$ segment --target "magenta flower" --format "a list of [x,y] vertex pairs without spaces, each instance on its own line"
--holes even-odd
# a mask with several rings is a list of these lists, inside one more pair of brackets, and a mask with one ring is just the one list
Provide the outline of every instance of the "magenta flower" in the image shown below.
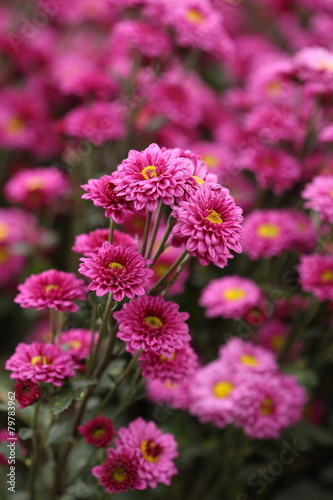
[[[76,362],[80,362],[86,359],[89,355],[90,345],[92,340],[93,332],[90,330],[84,329],[74,328],[62,332],[58,342],[63,351],[67,352],[72,358]],[[95,344],[97,340],[97,332],[95,333],[94,344]]]
[[112,421],[108,418],[106,418],[102,415],[100,415],[87,422],[83,425],[78,427],[78,431],[83,435],[87,443],[97,447],[104,448],[108,447],[111,443],[116,434]]
[[74,370],[75,366],[74,362],[69,354],[62,351],[59,346],[52,344],[43,344],[36,341],[31,344],[19,343],[16,348],[15,352],[6,362],[5,369],[12,371],[10,378],[26,381],[28,380],[36,384],[42,382],[52,384],[56,386],[61,386],[66,378],[72,377],[76,374]]
[[52,308],[60,311],[77,312],[78,306],[72,301],[77,300],[85,300],[86,296],[86,289],[82,280],[76,278],[75,274],[51,269],[47,271],[28,277],[24,283],[18,286],[19,294],[15,297],[14,301],[22,306],[20,307],[41,310],[47,308]]
[[119,322],[119,330],[116,336],[126,342],[126,351],[134,353],[140,349],[144,351],[151,351],[158,355],[162,355],[168,358],[172,357],[173,353],[178,349],[184,348],[186,342],[190,340],[189,330],[188,326],[185,322],[189,317],[188,313],[178,311],[179,307],[176,303],[166,301],[160,296],[145,296],[133,300],[123,306],[122,310],[114,313],[114,318]]
[[[190,378],[179,383],[167,381],[163,382],[158,379],[146,379],[146,391],[148,400],[157,405],[164,404],[168,405],[170,408],[177,409],[187,410],[190,402],[189,392]],[[154,417],[159,418],[161,422],[169,416],[169,413],[162,409],[157,408],[154,412]]]
[[179,207],[175,207],[171,215],[177,219],[172,232],[177,239],[185,244],[190,254],[198,257],[199,261],[202,265],[207,265],[212,262],[219,267],[225,267],[229,253],[229,249],[240,253],[242,250],[240,243],[243,229],[240,224],[243,220],[241,208],[236,206],[233,199],[227,190],[218,185],[214,186],[203,184],[200,189],[193,193],[189,201],[185,201],[181,202]]
[[262,293],[259,287],[251,280],[236,275],[232,276],[226,276],[213,280],[203,289],[198,303],[205,308],[205,314],[208,318],[222,316],[220,317],[238,319],[250,309],[258,306],[262,297]]
[[294,237],[293,224],[292,220],[284,210],[257,210],[248,215],[244,224],[244,230],[243,249],[249,256],[252,260],[256,260],[260,258],[270,258],[279,254],[286,250],[289,250],[292,246]]
[[145,208],[152,212],[156,210],[158,205],[159,200],[168,205],[174,205],[176,198],[183,195],[185,183],[190,176],[187,159],[179,157],[179,150],[160,149],[157,144],[151,144],[149,147],[141,152],[133,150],[129,151],[129,156],[118,166],[118,170],[114,174],[115,191],[129,202],[133,202],[136,210],[141,210]]
[[302,417],[302,412],[307,398],[303,387],[299,385],[295,377],[283,374],[265,375],[264,376],[254,375],[244,378],[243,383],[243,396],[238,403],[236,425],[244,428],[244,432],[252,439],[259,438],[259,439],[278,438],[283,429],[297,423]]
[[39,386],[30,380],[20,380],[14,385],[15,395],[17,400],[20,406],[17,408],[22,409],[28,406],[33,404],[39,399],[41,394]]
[[97,254],[91,257],[81,258],[82,263],[80,265],[79,272],[91,279],[91,283],[87,286],[91,290],[95,290],[97,296],[102,296],[108,293],[112,293],[115,300],[120,302],[125,297],[133,298],[137,295],[141,296],[145,294],[144,287],[149,284],[153,271],[147,267],[147,262],[137,250],[133,248],[112,245],[108,242],[104,242]]
[[154,422],[146,422],[140,417],[130,423],[128,428],[121,428],[118,432],[118,437],[115,442],[116,446],[121,450],[125,449],[129,449],[134,451],[139,461],[138,475],[149,487],[155,488],[159,482],[170,486],[171,481],[171,477],[177,473],[173,460],[178,456],[177,448],[177,444],[172,434],[164,434],[159,430]]
[[158,379],[164,382],[178,383],[192,375],[198,366],[198,358],[192,347],[186,343],[183,349],[176,350],[170,358],[166,358],[165,356],[156,354],[155,352],[151,351],[142,352],[139,357],[142,376],[149,379]]
[[134,450],[127,448],[120,450],[115,450],[110,448],[107,451],[108,456],[105,462],[98,466],[93,467],[92,474],[98,478],[101,485],[104,486],[108,493],[118,493],[126,491],[130,489],[135,490],[139,489],[141,490],[146,488],[146,483],[138,476],[139,462]]
[[129,204],[126,199],[115,192],[114,176],[110,175],[105,175],[98,179],[90,179],[87,184],[81,186],[87,193],[82,196],[82,199],[91,199],[95,206],[103,207],[105,210],[105,216],[113,219],[117,224],[121,224],[125,219],[126,211],[130,211],[133,212],[133,205]]
[[[285,343],[290,332],[290,326],[276,318],[272,318],[265,322],[263,326],[256,331],[255,338],[256,342],[260,345],[269,350],[277,356],[283,347]],[[302,343],[299,339],[299,341],[295,342],[289,353],[288,357],[288,361],[294,360],[297,356],[299,352],[302,347]]]
[[313,178],[312,182],[306,185],[302,193],[302,198],[306,200],[305,207],[313,210],[319,213],[321,219],[333,223],[333,175],[321,176],[317,176]]
[[278,365],[275,356],[267,349],[255,345],[251,342],[242,340],[238,338],[232,338],[224,345],[219,349],[219,355],[223,362],[230,367],[230,370],[235,371],[246,371],[254,373],[275,373],[278,369]]
[[298,267],[298,271],[300,276],[300,281],[303,291],[311,292],[321,301],[328,300],[333,301],[333,255],[305,255],[300,257],[300,263]]
[[6,197],[10,203],[17,203],[22,204],[26,207],[31,209],[42,208],[53,206],[60,200],[69,194],[70,190],[69,181],[61,171],[54,167],[44,167],[40,168],[31,168],[22,170],[12,176],[5,186],[4,190]]
[[[72,248],[73,251],[82,254],[87,257],[95,255],[102,246],[105,241],[108,241],[109,235],[109,229],[108,228],[104,229],[96,229],[86,234],[81,234],[76,236],[74,245]],[[137,244],[135,239],[129,235],[118,230],[114,230],[112,244],[116,246],[124,246],[128,247],[137,248]]]

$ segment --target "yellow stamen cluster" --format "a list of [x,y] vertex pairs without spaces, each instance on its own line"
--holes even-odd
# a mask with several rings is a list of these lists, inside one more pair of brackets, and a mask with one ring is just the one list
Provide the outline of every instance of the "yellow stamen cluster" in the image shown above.
[[229,396],[229,395],[232,391],[234,387],[233,384],[227,381],[222,381],[217,383],[216,383],[213,388],[213,392],[216,397],[221,398],[225,398]]
[[150,180],[151,178],[158,177],[158,175],[156,171],[156,167],[154,166],[147,166],[140,172],[144,178],[146,180]]
[[155,316],[148,316],[144,318],[145,322],[150,326],[154,328],[157,328],[163,326],[163,323],[159,317]]
[[207,220],[215,224],[221,224],[223,223],[223,219],[221,217],[219,213],[214,210],[210,210],[208,215],[204,218]]

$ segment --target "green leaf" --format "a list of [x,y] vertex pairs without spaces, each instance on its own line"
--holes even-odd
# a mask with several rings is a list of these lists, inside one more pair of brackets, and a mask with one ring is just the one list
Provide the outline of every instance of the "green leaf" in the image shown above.
[[26,440],[31,439],[34,434],[34,430],[32,428],[26,427],[21,427],[18,433],[19,435],[22,440]]
[[66,422],[57,423],[53,424],[47,437],[45,445],[48,446],[54,443],[58,444],[59,443],[66,441],[70,434],[70,426],[68,421],[64,421]]
[[72,388],[66,388],[53,394],[51,398],[50,399],[50,410],[54,413],[52,414],[56,415],[66,410],[70,406],[73,401],[75,397],[75,394]]

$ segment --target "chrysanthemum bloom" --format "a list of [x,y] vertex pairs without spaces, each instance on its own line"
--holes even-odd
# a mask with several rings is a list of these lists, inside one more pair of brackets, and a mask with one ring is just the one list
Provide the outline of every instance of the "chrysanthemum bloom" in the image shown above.
[[328,221],[333,224],[333,175],[328,176],[315,176],[311,183],[307,184],[305,188],[302,193],[302,196],[306,201],[304,205],[306,208],[310,208],[318,212],[322,220]]
[[300,263],[297,269],[300,276],[300,281],[303,291],[312,292],[319,300],[323,301],[327,299],[333,301],[333,255],[305,255],[300,257]]
[[63,125],[65,133],[70,136],[86,139],[97,146],[102,146],[107,140],[117,140],[124,136],[125,131],[124,124],[124,118],[126,110],[120,103],[115,102],[111,103],[105,102],[95,102],[88,107],[81,106],[72,110],[65,116]]
[[116,336],[126,342],[126,351],[134,353],[140,349],[144,351],[151,351],[158,355],[162,355],[168,358],[172,356],[177,349],[183,349],[186,344],[191,338],[188,332],[189,328],[185,322],[189,317],[188,312],[178,312],[179,307],[178,304],[166,301],[160,296],[144,296],[133,300],[123,306],[122,310],[114,313],[114,318],[119,322],[119,330]]
[[86,289],[83,280],[77,279],[74,274],[51,269],[42,273],[30,276],[23,284],[18,286],[19,294],[15,297],[14,302],[19,303],[21,307],[40,310],[47,308],[52,308],[60,311],[77,312],[78,306],[72,301],[77,300],[85,300],[86,296]]
[[121,224],[125,219],[126,211],[133,211],[133,205],[126,201],[124,197],[115,192],[114,176],[105,175],[98,179],[90,179],[87,184],[81,186],[87,193],[82,196],[82,199],[91,199],[94,205],[105,209],[105,216],[113,219],[117,224]]
[[[74,361],[79,362],[85,360],[89,355],[90,344],[91,344],[93,333],[91,330],[74,328],[69,330],[62,332],[58,342],[63,351],[67,352],[73,359]],[[97,331],[94,336],[94,344],[97,340]]]
[[300,177],[301,173],[301,169],[299,164],[295,158],[281,150],[268,148],[261,151],[255,151],[251,156],[244,168],[246,168],[254,173],[258,181],[259,186],[263,189],[272,188],[273,192],[278,195],[291,188]]
[[17,279],[20,273],[24,267],[26,262],[26,257],[22,255],[15,255],[13,247],[9,245],[0,245],[0,286],[3,286]]
[[98,478],[101,485],[104,486],[108,493],[118,493],[126,491],[130,489],[135,490],[139,489],[141,490],[146,488],[146,482],[141,479],[138,474],[139,462],[134,450],[127,448],[116,450],[110,448],[107,451],[107,459],[102,465],[96,466],[92,469],[92,474]]
[[217,360],[197,370],[195,374],[191,378],[189,386],[190,403],[189,408],[189,413],[198,417],[201,423],[212,422],[218,427],[223,428],[234,420],[239,399],[242,397],[243,390],[239,380],[239,376],[238,372],[230,370],[229,365],[225,364],[221,360]]
[[243,389],[243,394],[238,403],[236,425],[244,428],[244,432],[252,439],[278,438],[282,430],[297,423],[301,419],[304,406],[307,398],[303,387],[299,385],[294,377],[281,374],[252,375],[245,377],[242,383]]
[[317,234],[316,228],[311,220],[308,215],[299,210],[291,209],[284,209],[286,217],[290,220],[293,225],[293,238],[292,247],[297,251],[302,253],[305,252],[312,252],[316,246]]
[[[74,245],[71,249],[75,252],[82,254],[88,257],[92,256],[98,253],[104,242],[108,241],[109,235],[109,228],[105,229],[96,229],[86,234],[81,234],[76,236]],[[112,244],[115,246],[121,246],[128,247],[137,248],[136,240],[129,235],[118,230],[114,230]]]
[[139,461],[138,475],[149,487],[155,488],[159,482],[170,486],[172,476],[176,474],[177,470],[173,462],[178,455],[177,448],[177,444],[172,434],[164,434],[159,430],[154,422],[146,422],[140,417],[130,423],[128,428],[121,428],[118,432],[118,436],[115,442],[116,446],[121,449],[130,449],[134,451]]
[[316,94],[321,93],[331,92],[333,87],[333,81],[332,77],[333,69],[333,52],[321,47],[307,47],[303,48],[296,54],[294,59],[297,76],[301,79],[306,82],[310,91]]
[[270,258],[279,254],[285,250],[290,249],[293,239],[293,225],[291,221],[282,210],[256,210],[247,216],[244,225],[243,249],[249,256],[252,260],[256,260],[260,258]]
[[142,352],[139,358],[143,377],[150,379],[158,379],[164,382],[169,380],[171,383],[175,382],[179,382],[187,378],[195,371],[198,366],[198,358],[192,347],[186,343],[183,349],[176,350],[169,359],[162,355],[158,355],[153,351]]
[[12,371],[10,378],[24,381],[28,380],[37,384],[41,382],[49,383],[57,386],[61,386],[66,378],[72,377],[76,374],[74,370],[75,365],[70,355],[62,350],[59,346],[52,344],[43,344],[36,341],[31,344],[19,343],[13,355],[6,361],[5,368]]
[[[276,355],[278,355],[285,344],[287,338],[290,333],[290,327],[285,323],[276,318],[272,318],[267,321],[262,327],[258,329],[255,335],[255,340],[256,342]],[[290,351],[287,359],[290,361],[294,360],[297,356],[299,352],[302,347],[301,341],[295,342]]]
[[241,224],[243,220],[241,208],[235,205],[234,201],[227,190],[221,187],[215,189],[210,185],[203,184],[190,198],[189,201],[185,201],[181,202],[179,207],[175,207],[171,215],[177,219],[172,231],[173,235],[186,245],[186,248],[191,255],[198,257],[199,262],[203,265],[207,265],[212,262],[219,267],[224,267],[227,261],[226,256],[229,252],[229,249],[240,253],[242,250],[240,243],[243,230]]
[[273,373],[277,371],[278,367],[275,356],[268,350],[255,345],[251,342],[242,340],[238,338],[233,338],[220,348],[219,355],[224,363],[228,365],[231,370],[235,370],[247,371],[255,373]]
[[104,448],[108,447],[111,443],[116,434],[112,421],[108,418],[106,418],[102,415],[98,415],[98,416],[91,420],[87,422],[83,425],[78,427],[78,431],[85,437],[86,442],[94,446]]
[[45,167],[43,168],[24,169],[12,176],[5,186],[4,190],[7,200],[11,203],[19,203],[30,209],[42,208],[55,206],[58,201],[68,195],[70,188],[68,180],[60,170],[54,167]]
[[189,168],[191,175],[187,181],[186,186],[186,190],[185,199],[187,193],[192,193],[196,190],[200,188],[200,186],[206,182],[213,184],[217,184],[217,177],[214,173],[209,173],[208,170],[207,164],[203,161],[199,155],[195,154],[189,150],[185,150],[180,153],[182,157],[186,158],[188,161]]
[[145,294],[144,287],[149,284],[153,271],[147,267],[147,262],[137,250],[133,248],[112,245],[108,242],[104,242],[97,254],[90,257],[79,259],[83,262],[80,265],[79,272],[92,280],[88,287],[91,290],[95,290],[97,296],[102,296],[108,293],[112,293],[115,300],[120,302],[125,297],[133,298],[137,295],[141,296]]
[[133,202],[136,210],[140,210],[145,208],[149,211],[154,212],[158,206],[158,201],[162,201],[165,205],[173,205],[176,198],[183,195],[186,180],[190,177],[187,160],[179,156],[179,150],[160,149],[157,144],[152,144],[141,152],[133,150],[129,151],[129,156],[118,166],[118,170],[114,174],[115,191],[129,202]]
[[221,316],[227,318],[239,318],[251,308],[258,306],[262,297],[262,293],[259,287],[251,280],[236,275],[232,276],[227,276],[213,280],[203,289],[198,303],[205,308],[205,315],[208,317],[214,317]]
[[[160,404],[167,405],[171,408],[185,410],[188,408],[190,401],[188,388],[190,384],[190,379],[186,379],[179,383],[167,381],[163,382],[158,379],[147,379],[145,387],[146,387],[147,396],[148,400],[155,404],[160,405]],[[163,408],[156,408],[154,411],[154,419],[158,422],[164,422],[171,413]]]
[[19,380],[14,387],[15,392],[15,396],[19,404],[19,409],[23,409],[28,406],[33,404],[39,399],[41,394],[39,386],[30,380]]

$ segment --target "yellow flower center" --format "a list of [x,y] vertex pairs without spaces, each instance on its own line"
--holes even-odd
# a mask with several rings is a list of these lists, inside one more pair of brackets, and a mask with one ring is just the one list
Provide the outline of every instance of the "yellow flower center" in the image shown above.
[[193,175],[192,178],[196,180],[196,181],[199,185],[203,185],[205,181],[199,177],[195,175]]
[[212,210],[210,210],[208,215],[204,218],[215,224],[221,224],[223,223],[223,219],[221,217],[216,211]]
[[49,359],[45,356],[41,356],[37,355],[39,356],[35,356],[31,359],[30,363],[35,366],[36,365],[49,365],[51,364]]
[[257,366],[258,365],[258,361],[254,356],[245,354],[243,355],[242,355],[240,359],[241,363],[242,363],[248,366],[253,367]]
[[15,135],[22,131],[24,128],[24,122],[20,119],[16,117],[11,117],[6,123],[4,128],[7,133]]
[[147,166],[140,172],[144,178],[146,180],[150,180],[151,178],[158,177],[158,175],[156,171],[156,167],[154,166]]
[[234,387],[230,382],[226,381],[222,381],[215,384],[213,390],[214,395],[219,398],[225,398],[229,396]]
[[178,386],[178,384],[174,382],[172,382],[169,380],[168,380],[164,383],[164,387],[168,388],[169,389],[176,389]]
[[163,323],[159,317],[155,316],[148,316],[144,318],[145,322],[150,326],[154,328],[157,328],[163,326]]
[[268,95],[271,96],[275,96],[279,95],[282,89],[282,86],[280,82],[278,81],[270,81],[266,86],[266,90]]
[[45,288],[45,292],[48,293],[52,290],[58,290],[60,287],[58,285],[50,284],[51,285],[47,285]]
[[274,405],[272,400],[268,398],[264,398],[261,405],[260,410],[261,414],[266,415],[271,415],[274,409]]
[[329,270],[325,270],[325,271],[321,273],[321,280],[325,283],[329,283],[333,282],[333,271]]
[[198,10],[193,8],[194,9],[189,9],[186,16],[187,20],[193,23],[200,24],[205,20],[205,16]]
[[0,248],[0,264],[3,264],[8,261],[9,257],[9,252],[4,248]]
[[281,335],[276,334],[271,337],[271,339],[270,343],[273,348],[277,351],[278,351],[281,349],[285,342],[285,338]]
[[217,166],[219,161],[218,157],[216,155],[208,154],[202,156],[202,160],[209,166],[207,167],[213,168]]
[[120,467],[116,469],[112,474],[113,479],[114,479],[118,482],[122,482],[126,480],[127,478],[127,473],[124,468],[125,467]]
[[106,434],[104,433],[106,432],[104,428],[97,428],[97,429],[93,431],[93,437],[98,438],[99,438]]
[[320,59],[317,64],[317,68],[320,70],[324,70],[333,71],[333,59]]
[[241,288],[233,287],[235,288],[230,288],[224,291],[223,294],[223,298],[229,301],[235,301],[243,299],[246,295],[246,292]]
[[157,444],[150,440],[144,440],[141,444],[140,448],[144,458],[148,461],[152,463],[153,463],[157,462],[160,458],[161,450],[162,452],[160,445]]
[[160,359],[164,361],[173,361],[175,359],[176,353],[173,353],[170,358],[165,357],[164,355],[160,355]]
[[108,264],[108,267],[112,269],[124,269],[125,267],[119,263],[115,262],[113,262]]
[[32,191],[40,189],[44,187],[45,186],[45,182],[44,179],[36,177],[32,177],[28,179],[26,183],[27,188]]
[[153,268],[154,271],[156,276],[158,277],[162,277],[168,270],[170,266],[168,264],[164,263],[158,263],[160,264],[156,264]]
[[9,228],[7,224],[0,222],[0,241],[3,240],[4,240],[8,237],[10,230],[9,232]]
[[70,341],[70,347],[75,348],[73,349],[77,349],[80,348],[82,344],[81,341],[77,340],[72,340],[74,341]]
[[257,227],[257,235],[258,235],[263,238],[273,239],[277,237],[278,236],[280,232],[280,228],[276,224],[270,223],[263,223]]

